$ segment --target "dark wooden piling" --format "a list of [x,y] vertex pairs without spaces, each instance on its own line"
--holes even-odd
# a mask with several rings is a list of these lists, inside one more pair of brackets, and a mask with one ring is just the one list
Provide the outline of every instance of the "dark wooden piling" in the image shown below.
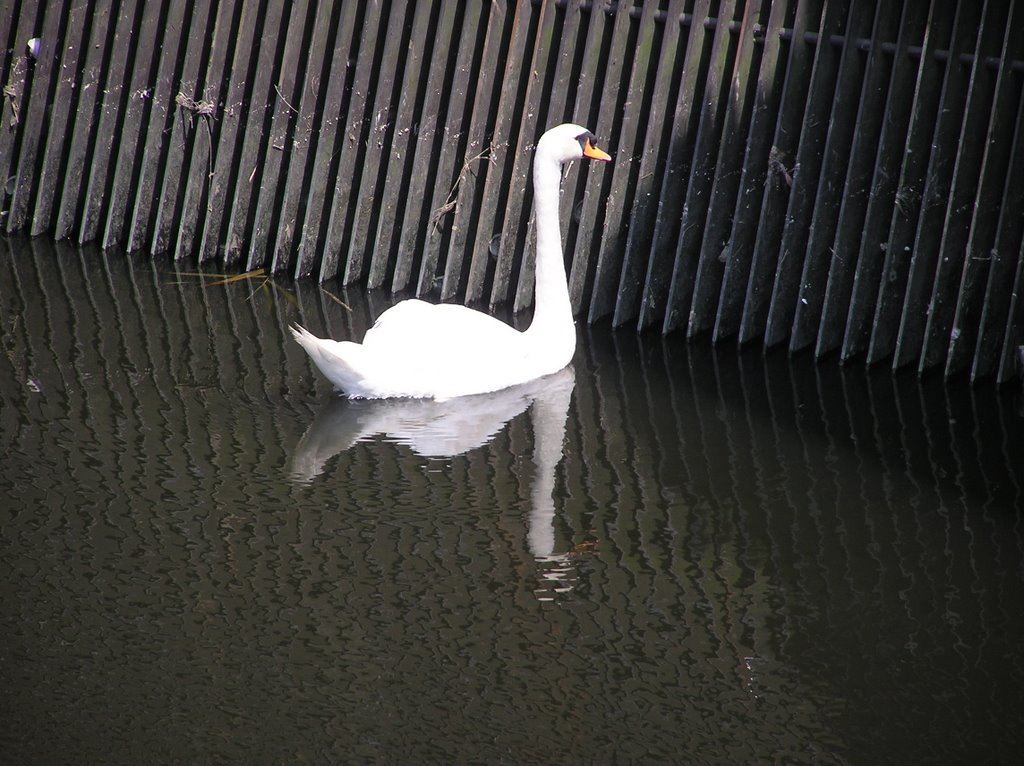
[[742,344],[754,342],[842,360],[1003,382],[1019,374],[1024,186],[1024,7],[1019,0],[882,2],[878,0],[681,0],[612,2],[588,0],[322,2],[136,0],[36,3],[0,0],[2,104],[0,150],[3,228],[213,263],[464,302],[529,310],[533,297],[532,149],[544,128],[570,119],[590,128],[615,157],[611,164],[574,163],[565,173],[561,211],[571,305],[587,321]]

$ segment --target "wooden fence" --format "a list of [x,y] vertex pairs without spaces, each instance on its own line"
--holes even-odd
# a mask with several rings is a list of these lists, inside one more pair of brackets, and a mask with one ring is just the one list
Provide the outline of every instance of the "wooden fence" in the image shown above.
[[616,159],[608,166],[571,168],[563,202],[572,300],[585,320],[764,344],[860,361],[1007,381],[1024,365],[1024,98],[1024,0],[720,0],[485,2],[463,1],[229,0],[0,0],[3,100],[0,148],[4,228],[221,264],[473,303],[528,308],[532,298],[529,150],[545,127],[570,119],[592,128]]

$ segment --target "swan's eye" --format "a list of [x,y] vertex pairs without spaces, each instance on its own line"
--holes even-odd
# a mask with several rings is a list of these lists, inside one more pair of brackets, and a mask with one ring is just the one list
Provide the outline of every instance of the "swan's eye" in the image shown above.
[[592,133],[588,132],[584,132],[576,137],[576,139],[579,143],[582,149],[586,151],[587,146],[592,144],[596,139],[596,138]]

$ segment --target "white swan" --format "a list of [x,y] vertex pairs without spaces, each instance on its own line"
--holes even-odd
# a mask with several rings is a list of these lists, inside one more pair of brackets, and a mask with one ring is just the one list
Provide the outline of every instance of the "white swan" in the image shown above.
[[585,157],[605,161],[612,157],[592,144],[595,136],[580,125],[562,124],[545,132],[537,144],[533,166],[534,203],[537,240],[534,313],[530,327],[522,332],[489,315],[458,304],[429,304],[417,299],[404,300],[384,312],[359,343],[318,338],[297,324],[290,329],[324,376],[349,398],[427,398],[441,400],[502,389],[555,373],[569,364],[575,350],[576,336],[563,259],[558,211],[562,164]]

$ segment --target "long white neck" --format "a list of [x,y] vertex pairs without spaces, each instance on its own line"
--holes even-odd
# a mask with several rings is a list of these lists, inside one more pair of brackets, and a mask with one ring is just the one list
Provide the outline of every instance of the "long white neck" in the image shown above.
[[549,336],[561,329],[564,333],[568,327],[575,332],[563,257],[559,219],[559,205],[561,174],[561,162],[539,151],[534,160],[534,201],[537,242],[535,274],[535,295],[534,316],[528,334]]

